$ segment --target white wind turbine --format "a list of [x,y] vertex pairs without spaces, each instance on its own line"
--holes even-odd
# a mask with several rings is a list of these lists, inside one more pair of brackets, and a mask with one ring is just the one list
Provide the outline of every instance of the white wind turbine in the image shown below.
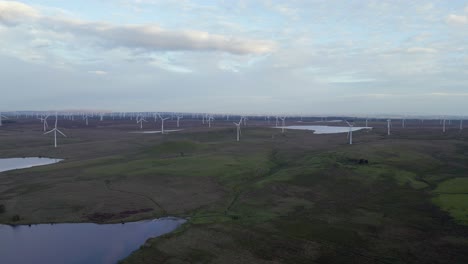
[[368,127],[368,118],[366,118],[365,122],[365,126]]
[[161,122],[161,134],[164,134],[164,121],[168,119],[169,119],[169,117],[165,118],[164,118],[160,115],[158,113],[159,118],[160,116]]
[[239,123],[232,122],[236,125],[237,131],[237,141],[240,141],[241,127],[242,121],[242,117],[239,122]]
[[275,127],[278,127],[278,122],[279,124],[278,119],[280,117],[276,116],[276,120]]
[[1,114],[1,111],[0,114],[0,126],[2,126],[2,120],[3,118],[7,119],[7,117]]
[[349,140],[349,144],[352,145],[353,140],[352,135],[353,129],[353,125],[351,124],[347,121],[345,122],[348,124],[349,128],[348,136],[347,136]]
[[462,130],[463,130],[463,119],[460,119],[460,124],[459,129]]
[[280,118],[282,121],[282,133],[286,132],[285,131],[285,121],[286,117],[280,117]]
[[211,116],[209,116],[208,119],[209,128],[211,128],[211,121],[215,119]]
[[390,129],[391,131],[391,119],[388,119],[387,122],[387,135],[390,135],[391,133]]
[[405,128],[405,124],[406,126],[405,121],[406,121],[404,117],[402,120],[402,128]]
[[182,115],[178,115],[177,118],[177,126],[179,129],[180,119],[184,118],[183,117]]
[[42,116],[38,119],[43,123],[43,131],[45,132],[47,130],[48,126],[47,119],[50,115],[47,115],[43,117]]
[[446,130],[446,119],[443,119],[442,124],[443,122],[443,131],[445,134]]
[[57,114],[56,112],[55,118],[56,116],[55,125],[54,129],[53,129],[49,131],[44,133],[44,134],[48,134],[49,133],[54,132],[54,146],[56,149],[57,145],[57,132],[59,133],[65,137],[67,136],[57,128],[57,124],[58,120]]
[[143,122],[147,122],[144,118],[143,116],[137,116],[136,121],[137,119],[136,123],[138,124],[139,122],[140,126],[140,129],[144,128],[143,127]]
[[89,118],[88,114],[85,114],[83,117],[83,119],[85,119],[86,125],[87,127],[89,123],[88,122],[88,116]]

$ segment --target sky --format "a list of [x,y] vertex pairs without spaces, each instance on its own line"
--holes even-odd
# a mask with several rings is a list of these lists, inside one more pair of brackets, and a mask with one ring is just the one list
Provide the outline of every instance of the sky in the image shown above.
[[0,1],[0,111],[29,110],[91,109],[117,111],[152,111],[277,114],[389,114],[468,115],[468,0],[437,0],[431,1],[409,0],[298,0],[283,1],[263,0],[204,0],[86,0]]

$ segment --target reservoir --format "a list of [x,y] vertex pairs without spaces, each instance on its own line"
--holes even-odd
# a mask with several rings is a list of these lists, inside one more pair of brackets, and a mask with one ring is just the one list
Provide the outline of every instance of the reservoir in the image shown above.
[[0,172],[18,169],[28,168],[38,166],[53,164],[62,161],[62,159],[45,158],[39,157],[27,157],[25,158],[0,158]]
[[[315,134],[325,134],[344,133],[348,133],[349,131],[349,127],[347,126],[330,126],[310,125],[303,125],[299,126],[286,126],[283,128],[288,129],[305,130],[310,130],[314,131]],[[372,127],[352,127],[352,131],[356,131],[364,129],[372,129]],[[277,128],[281,128],[283,127],[275,127]]]
[[126,257],[143,245],[148,238],[160,236],[172,231],[187,221],[184,219],[167,217],[158,219],[120,224],[71,223],[55,224],[22,225],[16,226],[0,225],[0,263],[16,264],[33,263],[61,264],[65,263],[72,264],[114,264]]

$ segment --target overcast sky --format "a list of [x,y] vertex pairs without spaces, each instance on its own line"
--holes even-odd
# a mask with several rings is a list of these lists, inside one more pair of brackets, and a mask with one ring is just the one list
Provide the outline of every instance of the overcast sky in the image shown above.
[[54,0],[32,1],[0,1],[0,110],[104,109],[118,111],[164,111],[315,114],[332,113],[364,114],[368,113],[468,114],[468,0],[415,1],[405,0],[349,0],[259,1],[129,0]]

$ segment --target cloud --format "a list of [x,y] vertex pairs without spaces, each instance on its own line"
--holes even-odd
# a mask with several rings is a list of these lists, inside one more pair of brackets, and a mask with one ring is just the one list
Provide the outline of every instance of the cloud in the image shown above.
[[94,71],[89,71],[87,72],[93,74],[98,75],[107,75],[108,73],[108,72],[100,70],[96,70]]
[[411,47],[413,48],[408,48],[406,51],[409,53],[436,53],[437,51],[437,50],[433,48],[417,47]]
[[150,52],[155,51],[220,51],[238,55],[251,54],[262,54],[274,52],[276,44],[272,41],[264,40],[247,39],[208,33],[203,31],[187,30],[167,30],[153,24],[137,25],[120,25],[102,22],[87,21],[78,19],[73,19],[62,17],[55,17],[42,15],[38,10],[32,7],[21,3],[0,1],[0,23],[9,26],[14,26],[31,23],[45,30],[49,30],[60,33],[66,33],[78,38],[90,38],[94,40],[93,44],[110,48],[125,48],[142,50]]
[[10,26],[15,25],[22,22],[25,18],[30,19],[35,19],[39,17],[39,12],[32,7],[22,3],[11,1],[0,1],[0,22]]
[[468,95],[468,93],[455,93],[439,92],[434,92],[429,94],[431,96],[442,96],[446,97],[444,96],[459,97],[467,97]]
[[451,14],[447,17],[447,21],[450,25],[451,24],[463,25],[468,24],[468,16],[464,15],[459,15]]

